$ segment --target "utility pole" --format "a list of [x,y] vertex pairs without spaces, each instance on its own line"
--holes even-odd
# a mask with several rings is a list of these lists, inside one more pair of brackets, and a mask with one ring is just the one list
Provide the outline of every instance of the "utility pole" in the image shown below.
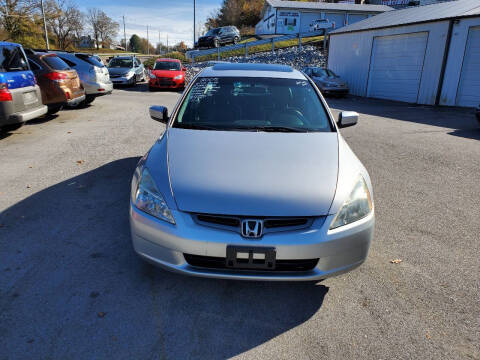
[[[49,50],[49,42],[47,28],[45,16],[45,13],[43,0],[41,0],[41,8],[43,20],[45,36],[46,45],[46,49]],[[8,12],[8,9],[7,10]]]
[[195,48],[196,30],[196,0],[193,0],[193,46],[191,47]]
[[167,54],[169,51],[169,47],[168,36],[168,32],[167,35],[167,45],[166,43],[167,49]]
[[158,39],[158,51],[160,55],[161,53],[161,34],[159,30],[158,34],[159,38]]
[[149,55],[149,27],[147,24],[147,55]]
[[125,23],[125,16],[121,17],[123,18],[123,25],[124,39],[125,51],[128,51],[126,38]]

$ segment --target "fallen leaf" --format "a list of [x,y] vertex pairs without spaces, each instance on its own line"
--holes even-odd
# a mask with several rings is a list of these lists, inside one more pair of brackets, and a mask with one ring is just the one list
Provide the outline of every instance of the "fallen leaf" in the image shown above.
[[105,312],[100,312],[97,314],[99,318],[103,318],[106,314]]
[[33,166],[29,166],[29,168],[33,168]]
[[26,188],[31,188],[31,186],[29,185],[27,185]]
[[66,133],[70,134],[73,132],[69,131]]
[[394,259],[389,262],[393,264],[398,264],[402,262],[402,259]]
[[431,339],[431,335],[430,337],[429,333],[426,333],[426,337],[427,339]]
[[83,164],[84,162],[84,160],[77,160],[77,162],[76,160],[77,164]]

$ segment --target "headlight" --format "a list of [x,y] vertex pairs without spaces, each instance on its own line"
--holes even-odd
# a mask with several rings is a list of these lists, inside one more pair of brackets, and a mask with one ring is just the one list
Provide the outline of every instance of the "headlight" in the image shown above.
[[126,73],[123,75],[127,78],[132,77],[134,75],[134,71],[131,70]]
[[370,193],[363,177],[360,177],[353,188],[349,196],[340,209],[331,224],[329,230],[334,229],[351,223],[361,219],[368,215],[373,210],[373,205]]
[[178,75],[174,77],[174,80],[181,80],[183,77],[183,75]]
[[159,192],[155,183],[148,170],[144,168],[136,189],[134,203],[137,208],[153,216],[175,225],[175,221],[172,214],[160,192]]

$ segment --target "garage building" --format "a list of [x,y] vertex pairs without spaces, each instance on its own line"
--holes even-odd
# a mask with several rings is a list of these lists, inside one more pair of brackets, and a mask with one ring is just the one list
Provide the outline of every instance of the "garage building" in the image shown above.
[[458,0],[447,2],[386,12],[340,29],[330,33],[328,64],[330,68],[348,82],[352,94],[356,95],[422,104],[472,107],[480,104],[480,0]]
[[260,36],[265,35],[281,35],[304,33],[314,31],[315,23],[319,20],[327,20],[330,27],[327,31],[338,29],[346,25],[354,23],[383,12],[393,10],[393,8],[383,5],[374,5],[339,3],[309,2],[295,1],[265,0],[265,4],[261,16],[262,18],[255,28],[255,34]]

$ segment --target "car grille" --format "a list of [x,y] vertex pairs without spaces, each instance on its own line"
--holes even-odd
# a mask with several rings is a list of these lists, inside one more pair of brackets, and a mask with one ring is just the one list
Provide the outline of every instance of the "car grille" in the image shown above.
[[110,78],[118,78],[123,76],[120,74],[112,74],[111,73]]
[[[264,221],[264,234],[278,231],[297,230],[304,229],[310,227],[315,219],[312,217],[262,217],[257,219]],[[236,232],[241,233],[241,223],[243,219],[255,219],[255,217],[230,216],[206,214],[196,213],[198,214],[191,214],[195,222],[200,225],[219,228],[225,230],[235,231]]]
[[[235,270],[251,271],[288,272],[294,272],[309,271],[313,269],[317,266],[319,259],[314,259],[286,260],[281,260],[277,259],[275,263],[276,264],[274,269],[270,269],[254,270],[246,268],[235,268]],[[232,270],[226,266],[226,258],[222,257],[215,257],[195,255],[188,254],[184,254],[185,259],[189,265],[200,268],[215,269],[225,269]]]
[[171,78],[167,77],[158,77],[156,81],[157,84],[163,86],[170,86],[175,84],[172,80]]

